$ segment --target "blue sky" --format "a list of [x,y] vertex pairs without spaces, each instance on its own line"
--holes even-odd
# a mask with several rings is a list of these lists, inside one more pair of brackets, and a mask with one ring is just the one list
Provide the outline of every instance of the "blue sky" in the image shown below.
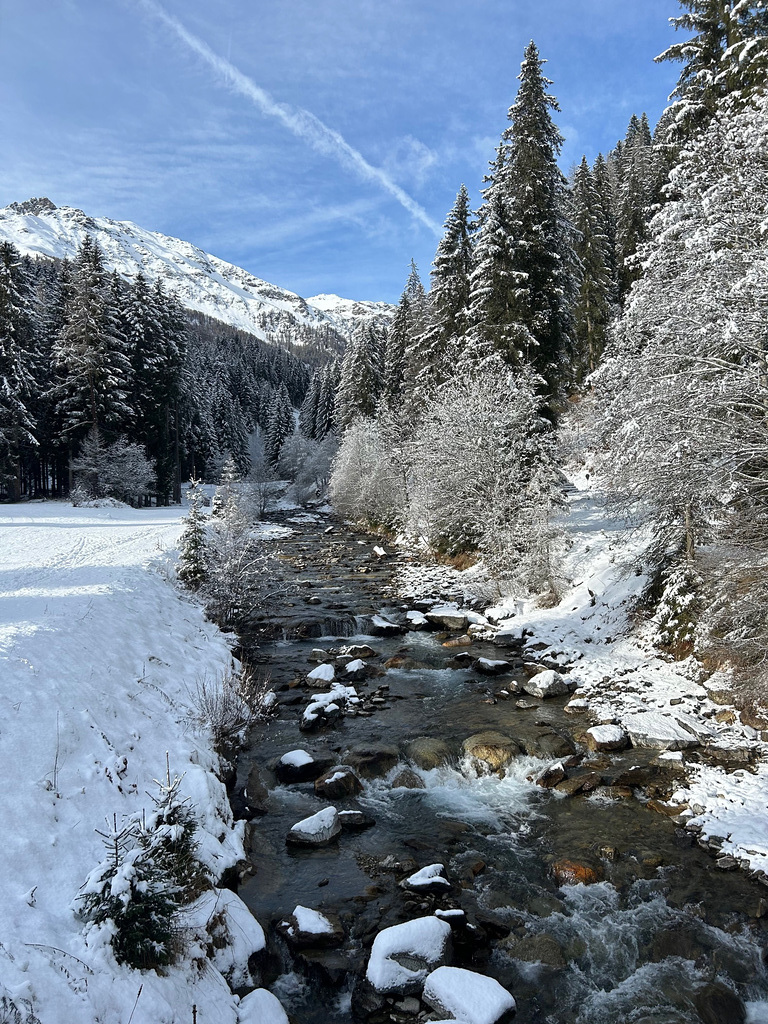
[[678,66],[652,61],[675,37],[667,19],[679,12],[675,0],[247,0],[159,0],[112,0],[0,0],[0,206],[35,195],[184,238],[270,281],[306,296],[327,291],[354,298],[398,300],[413,256],[426,282],[440,227],[463,180],[477,202],[480,184],[513,102],[524,45],[533,37],[545,59],[562,112],[556,120],[566,138],[562,167],[610,149],[624,134],[631,113],[646,111],[655,124],[677,79]]

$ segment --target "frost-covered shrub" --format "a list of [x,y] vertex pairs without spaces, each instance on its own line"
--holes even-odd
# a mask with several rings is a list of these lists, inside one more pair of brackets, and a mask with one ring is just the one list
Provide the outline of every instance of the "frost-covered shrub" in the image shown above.
[[553,572],[551,509],[557,491],[549,431],[538,412],[539,402],[530,379],[494,361],[440,387],[426,402],[416,437],[410,445],[408,531],[434,550],[451,554],[477,549],[495,574],[529,590],[550,583]]
[[146,455],[145,451],[140,445],[130,442],[124,437],[120,437],[110,445],[105,443],[98,429],[93,427],[83,442],[78,455],[71,463],[79,488],[88,491],[91,497],[103,497],[110,496],[125,501],[134,502],[154,487],[155,465]]
[[330,493],[335,508],[344,518],[376,526],[396,528],[403,519],[405,498],[403,482],[386,448],[379,423],[370,419],[359,419],[354,422],[345,433],[334,462],[330,483]]
[[204,678],[198,681],[193,698],[193,709],[192,718],[195,724],[211,730],[216,749],[220,750],[238,740],[257,721],[268,719],[275,694],[270,690],[267,679],[257,677],[251,672],[243,669],[238,672],[233,670],[214,680]]
[[168,768],[165,782],[157,782],[159,793],[151,813],[133,816],[118,830],[116,818],[110,830],[102,834],[108,854],[104,861],[88,875],[80,897],[80,915],[88,922],[89,930],[106,931],[117,961],[139,969],[156,969],[174,963],[183,948],[183,936],[178,923],[178,912],[211,886],[203,865],[195,857],[196,844],[194,838],[197,824],[187,801],[179,796],[180,777],[172,778]]

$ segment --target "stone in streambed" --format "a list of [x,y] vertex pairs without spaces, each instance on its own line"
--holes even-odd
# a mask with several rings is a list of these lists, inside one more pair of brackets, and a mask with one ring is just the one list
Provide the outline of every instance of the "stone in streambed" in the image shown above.
[[275,774],[279,782],[289,784],[313,781],[330,768],[333,762],[328,758],[316,758],[303,749],[298,749],[287,752],[279,759],[274,768]]
[[373,636],[388,637],[399,635],[405,632],[405,627],[393,622],[379,615],[374,615],[371,619],[371,624],[370,628]]
[[438,1015],[447,1019],[466,1022],[470,1024],[496,1024],[514,1012],[516,1004],[511,994],[495,979],[461,968],[442,966],[428,975],[424,987],[422,998]]
[[467,634],[463,635],[447,641],[442,644],[443,647],[451,649],[471,646],[473,643],[473,638]]
[[522,683],[522,689],[528,694],[541,698],[546,698],[563,695],[569,693],[575,688],[576,684],[554,670],[547,669],[536,674]]
[[343,654],[355,659],[370,659],[378,656],[377,652],[368,645],[352,645],[342,648]]
[[439,628],[448,630],[465,631],[470,623],[467,615],[455,608],[448,606],[439,606],[432,609],[426,613],[426,619],[433,625]]
[[244,801],[249,811],[254,815],[262,815],[268,812],[269,791],[262,781],[261,775],[258,766],[252,765],[248,775],[247,783],[244,789]]
[[705,1024],[745,1024],[747,1017],[745,1004],[735,992],[724,984],[720,982],[714,982],[707,985],[694,995],[694,1005],[701,1021]]
[[286,838],[286,842],[291,845],[318,846],[326,845],[337,837],[342,830],[338,812],[335,807],[327,807],[313,815],[300,821],[293,825]]
[[499,732],[489,730],[481,733],[474,734],[463,741],[464,752],[471,757],[488,765],[492,771],[497,771],[503,769],[520,754],[520,749],[511,738]]
[[407,767],[398,772],[392,781],[392,788],[425,789],[424,781],[411,769]]
[[515,937],[502,942],[501,947],[507,955],[513,959],[528,963],[541,963],[553,968],[565,968],[567,964],[562,948],[555,938],[545,933],[529,934],[519,938]]
[[344,930],[338,917],[334,914],[322,913],[298,904],[290,916],[276,924],[276,929],[295,949],[320,948],[340,945],[344,940]]
[[387,774],[398,762],[400,758],[399,749],[395,746],[384,744],[359,745],[351,749],[345,757],[345,761],[364,778],[368,779],[381,777]]
[[326,799],[334,800],[356,795],[363,791],[362,784],[351,767],[344,765],[337,765],[315,780],[314,787],[317,795]]
[[498,675],[511,670],[511,662],[504,660],[497,660],[484,658],[480,657],[475,661],[473,667],[476,672],[485,675]]
[[629,738],[627,734],[620,726],[610,724],[592,727],[586,731],[586,744],[589,749],[595,751],[615,751],[625,749],[629,744]]
[[441,738],[424,736],[415,738],[408,743],[405,749],[406,756],[419,767],[425,770],[430,770],[449,762],[451,758],[451,751],[449,745]]
[[564,780],[566,776],[566,771],[562,764],[559,762],[546,768],[535,780],[537,786],[548,789],[552,789]]
[[339,811],[339,819],[343,830],[348,831],[361,831],[375,826],[376,822],[373,817],[362,811],[354,809],[355,810],[343,810]]
[[593,884],[603,880],[602,868],[569,859],[561,859],[554,862],[551,867],[551,872],[558,886],[577,884]]

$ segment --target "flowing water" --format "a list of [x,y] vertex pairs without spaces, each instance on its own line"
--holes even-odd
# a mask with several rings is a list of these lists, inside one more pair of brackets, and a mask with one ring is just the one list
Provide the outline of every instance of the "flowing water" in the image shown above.
[[[458,666],[434,632],[412,632],[386,639],[364,633],[372,612],[403,616],[390,589],[392,562],[379,563],[359,536],[302,519],[281,545],[283,566],[299,589],[269,612],[266,639],[245,654],[269,675],[281,698],[275,719],[257,728],[239,762],[239,788],[255,765],[270,790],[268,814],[255,818],[249,830],[249,854],[255,873],[239,890],[242,897],[265,926],[283,919],[298,905],[338,914],[347,937],[341,949],[293,956],[276,935],[272,990],[283,1000],[295,1024],[341,1024],[362,1018],[353,1012],[351,994],[374,936],[384,927],[443,908],[462,908],[491,941],[470,943],[456,951],[461,965],[496,978],[516,996],[518,1021],[530,1024],[687,1024],[709,1019],[695,996],[714,981],[724,982],[746,1002],[751,1023],[768,1022],[768,977],[763,960],[768,943],[765,890],[740,872],[722,872],[688,833],[623,790],[602,788],[596,795],[569,798],[534,785],[532,778],[577,740],[587,724],[564,712],[565,698],[543,701],[526,698],[526,708],[500,693],[509,677],[485,678]],[[365,782],[364,793],[337,805],[364,810],[376,820],[374,828],[343,834],[331,845],[313,850],[286,846],[285,837],[292,824],[328,804],[315,796],[312,783],[280,785],[271,770],[281,754],[298,747],[338,765],[358,746],[397,747],[399,763]],[[411,660],[357,686],[368,714],[344,717],[314,733],[299,733],[298,723],[312,691],[294,682],[311,670],[313,649],[336,650],[350,643],[367,643],[376,650],[375,666],[398,654]],[[523,751],[502,774],[484,774],[462,754],[462,741],[472,734],[491,729],[514,737]],[[627,769],[640,767],[662,782],[676,769],[652,751],[632,750],[616,755],[594,755],[588,765],[615,783]],[[441,862],[452,885],[449,895],[433,897],[406,892],[397,883],[407,873],[434,862]],[[445,763],[427,770],[407,762],[408,743],[425,736],[445,742]],[[564,859],[576,861],[604,879],[593,884],[557,886],[552,865]],[[405,765],[416,773],[421,789],[391,785]],[[489,644],[475,643],[472,657],[500,658],[508,654]],[[396,1005],[375,1020],[416,1020]]]

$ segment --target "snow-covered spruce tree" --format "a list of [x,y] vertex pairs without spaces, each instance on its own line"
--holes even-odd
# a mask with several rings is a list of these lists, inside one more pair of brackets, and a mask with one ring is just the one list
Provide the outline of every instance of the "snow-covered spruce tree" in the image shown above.
[[426,405],[418,436],[410,454],[408,532],[433,551],[451,554],[470,551],[480,552],[498,580],[507,580],[513,588],[535,590],[552,584],[551,531],[548,524],[554,478],[548,426],[539,416],[536,382],[528,372],[511,370],[498,358],[441,386]]
[[419,404],[419,395],[429,391],[452,376],[456,360],[463,346],[462,339],[469,322],[470,283],[473,257],[469,197],[466,187],[462,184],[453,207],[446,220],[444,235],[437,248],[431,275],[431,287],[424,313],[422,330],[411,345],[409,360],[409,387],[416,409]]
[[104,837],[107,858],[89,874],[79,897],[79,913],[88,924],[87,938],[91,941],[99,934],[107,934],[117,961],[142,970],[159,969],[174,963],[183,949],[183,934],[178,912],[210,887],[210,881],[195,854],[194,833],[198,827],[187,801],[179,796],[180,778],[171,779],[169,774],[165,783],[157,782],[160,790],[152,813],[133,816],[118,830],[116,818]]
[[79,441],[91,427],[117,434],[125,431],[132,421],[134,413],[129,402],[132,373],[125,340],[122,335],[100,248],[90,236],[86,235],[75,260],[72,286],[65,313],[65,323],[57,340],[54,353],[63,375],[58,406],[65,432],[75,442]]
[[207,539],[206,516],[203,510],[203,495],[200,488],[200,482],[193,479],[187,492],[189,509],[184,521],[184,528],[179,541],[179,556],[176,573],[178,579],[189,589],[198,590],[205,582],[207,571]]
[[[768,98],[755,96],[744,106],[731,100],[712,118],[702,136],[683,153],[670,181],[673,198],[653,220],[651,241],[643,251],[644,275],[631,294],[608,361],[597,377],[598,431],[605,449],[604,470],[612,484],[620,506],[645,521],[657,537],[657,558],[677,554],[690,565],[697,561],[705,591],[721,593],[727,585],[735,598],[745,587],[768,598],[764,536],[768,518],[765,423],[768,393],[764,324],[768,318],[768,272],[764,236],[768,198]],[[768,633],[764,601],[752,603],[753,616],[735,626],[735,616],[724,607],[724,618],[712,624],[712,639],[730,642],[740,651],[764,648]],[[707,548],[698,560],[700,545],[716,540],[717,558]]]
[[21,458],[26,450],[37,447],[36,426],[30,407],[34,385],[28,364],[29,360],[24,348],[24,341],[29,339],[29,309],[20,278],[20,255],[11,243],[0,243],[0,487],[4,488],[14,501],[21,497]]
[[299,411],[298,424],[300,433],[307,439],[315,439],[322,378],[324,366],[315,370],[312,377],[305,397]]
[[673,96],[675,100],[666,119],[667,141],[674,145],[684,145],[705,129],[723,100],[733,94],[748,96],[755,90],[764,89],[768,53],[768,5],[762,0],[677,0],[684,13],[670,20],[674,27],[693,34],[683,41],[675,43],[657,57],[657,61],[674,61],[682,63],[683,67]]
[[376,414],[382,393],[386,337],[373,321],[363,321],[355,330],[347,346],[342,363],[340,380],[337,393],[335,414],[338,427],[342,430],[347,430],[357,418],[372,419]]
[[[570,308],[573,283],[569,276],[574,264],[563,214],[566,184],[557,162],[563,139],[552,119],[551,112],[559,110],[557,100],[546,91],[552,83],[542,73],[544,62],[532,41],[526,49],[519,77],[520,86],[516,100],[508,114],[510,124],[504,133],[504,159],[498,175],[508,228],[509,275],[507,281],[509,292],[508,314],[510,319],[525,326],[528,333],[523,357],[544,379],[551,394],[570,376],[567,366],[570,355]],[[515,353],[503,353],[508,362],[516,362]]]
[[242,479],[232,456],[228,455],[222,468],[219,484],[212,501],[211,514],[216,517],[222,517],[225,513],[231,498],[237,493],[239,484]]
[[575,175],[571,191],[571,213],[575,234],[575,252],[579,267],[579,280],[574,311],[574,353],[573,358],[574,380],[580,382],[597,367],[605,345],[609,324],[615,312],[612,302],[613,284],[608,258],[610,242],[604,232],[604,219],[598,190],[587,161],[584,157]]
[[294,421],[293,410],[286,385],[282,383],[276,392],[269,415],[269,419],[264,441],[264,450],[266,459],[271,466],[276,466],[278,461],[281,449],[284,443],[294,432]]

